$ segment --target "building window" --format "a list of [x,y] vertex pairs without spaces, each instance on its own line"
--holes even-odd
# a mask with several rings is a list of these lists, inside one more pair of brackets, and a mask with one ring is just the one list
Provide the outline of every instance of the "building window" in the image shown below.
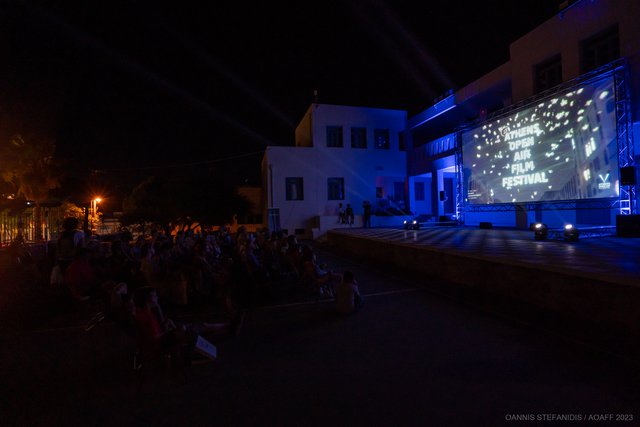
[[375,148],[380,149],[390,149],[389,134],[389,129],[375,129],[374,132]]
[[562,82],[562,69],[561,56],[557,55],[552,58],[539,64],[534,67],[534,88],[536,92],[541,92],[556,86]]
[[404,132],[399,132],[398,135],[399,147],[399,151],[406,151],[405,134]]
[[620,54],[619,43],[618,25],[615,25],[585,40],[581,44],[581,65],[583,73],[597,68],[619,58]]
[[418,201],[424,201],[425,199],[425,187],[424,182],[415,182],[415,200]]
[[362,148],[366,149],[367,147],[366,132],[366,128],[360,127],[351,127],[351,148]]
[[285,179],[286,193],[286,200],[304,200],[303,189],[303,177],[288,177]]
[[343,134],[341,126],[327,126],[326,130],[327,136],[327,147],[343,147]]
[[328,200],[344,200],[344,178],[328,178],[327,182],[328,188]]

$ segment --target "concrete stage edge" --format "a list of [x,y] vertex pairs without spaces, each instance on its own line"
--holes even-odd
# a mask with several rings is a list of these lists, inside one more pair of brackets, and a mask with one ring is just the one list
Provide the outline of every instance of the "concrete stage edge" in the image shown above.
[[442,279],[459,292],[476,291],[487,297],[499,297],[501,301],[512,301],[549,312],[577,323],[584,322],[585,327],[597,326],[600,333],[624,336],[632,343],[640,334],[640,286],[625,283],[619,278],[611,278],[601,275],[592,275],[572,269],[542,269],[538,266],[515,261],[507,256],[497,257],[466,253],[462,251],[440,250],[434,246],[418,245],[389,239],[373,238],[353,230],[333,230],[327,233],[327,243],[334,249],[359,259],[373,262],[383,267],[411,273],[413,277],[425,277],[418,282],[427,286],[436,279]]

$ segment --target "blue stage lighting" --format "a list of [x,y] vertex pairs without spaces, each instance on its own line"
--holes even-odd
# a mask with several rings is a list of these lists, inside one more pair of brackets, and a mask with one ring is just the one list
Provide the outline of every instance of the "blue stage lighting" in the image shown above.
[[536,223],[533,228],[534,230],[534,239],[537,240],[546,240],[548,236],[548,229],[546,225],[547,224],[540,223]]
[[567,241],[577,241],[579,238],[579,230],[571,224],[566,224],[564,228],[564,239]]

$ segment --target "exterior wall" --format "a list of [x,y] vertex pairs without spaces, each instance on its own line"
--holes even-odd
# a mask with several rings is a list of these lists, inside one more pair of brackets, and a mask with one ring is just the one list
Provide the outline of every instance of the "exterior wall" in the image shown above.
[[311,116],[312,107],[310,107],[305,114],[299,124],[296,128],[295,133],[295,145],[298,147],[313,147],[312,134],[312,114]]
[[[339,149],[326,147],[326,126],[343,126],[343,134],[344,150],[359,152],[375,150],[384,153],[399,153],[399,133],[405,129],[407,117],[406,111],[358,107],[318,104],[314,104],[310,107],[313,122],[312,135],[314,146],[320,149],[335,150]],[[390,150],[376,150],[373,146],[374,128],[388,128],[390,133]],[[364,149],[351,148],[351,136],[350,131],[351,127],[366,127],[368,148]]]
[[[305,229],[305,237],[311,237],[313,229],[321,228],[320,216],[337,216],[339,203],[352,205],[357,216],[362,214],[362,201],[367,200],[373,203],[376,198],[376,186],[381,183],[393,192],[393,182],[406,182],[406,153],[399,150],[398,133],[403,130],[406,122],[406,111],[313,104],[296,131],[297,144],[303,141],[307,124],[312,124],[312,146],[280,147],[268,147],[263,162],[263,175],[267,175],[268,195],[273,197],[267,207],[280,209],[280,226],[291,234],[297,229]],[[285,182],[287,177],[303,177],[303,200],[286,200],[286,189]],[[343,148],[326,147],[326,126],[343,126]],[[328,200],[328,188],[327,181],[329,177],[344,178],[344,200]],[[367,128],[367,149],[351,148],[351,126]],[[374,129],[389,129],[390,149],[374,149]]]
[[[462,104],[485,92],[494,88],[503,86],[505,82],[511,82],[512,68],[511,62],[507,62],[459,90],[455,94],[455,100],[457,105]],[[505,93],[501,95],[503,101],[503,105],[508,105],[512,102],[510,94]]]
[[[313,189],[317,187],[317,174],[313,173],[317,168],[317,160],[314,151],[311,147],[267,147],[265,158],[267,164],[271,166],[270,186],[269,193],[273,197],[268,207],[279,209],[281,227],[288,230],[292,234],[296,228],[311,228],[315,226],[309,222],[318,214],[318,196]],[[286,177],[303,177],[303,200],[286,200],[286,192],[285,181]]]
[[[580,68],[581,42],[617,23],[619,30],[620,56],[629,58],[629,64],[632,69],[632,98],[637,100],[640,93],[640,27],[637,23],[640,13],[640,3],[636,0],[582,0],[553,17],[535,29],[511,44],[510,51],[512,74],[512,89],[514,103],[534,95],[533,70],[535,66],[559,53],[561,57],[563,82],[580,76],[583,72]],[[634,110],[634,117],[639,117],[637,105]]]
[[[411,212],[421,215],[432,215],[432,209],[431,205],[432,195],[432,177],[424,175],[426,176],[421,176],[411,177],[409,180],[409,199],[413,202],[410,204],[411,208]],[[415,189],[416,183],[421,183],[424,187],[424,200],[416,200]]]

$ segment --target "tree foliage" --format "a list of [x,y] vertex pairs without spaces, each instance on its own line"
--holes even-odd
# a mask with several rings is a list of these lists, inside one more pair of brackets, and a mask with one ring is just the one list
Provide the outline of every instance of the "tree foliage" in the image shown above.
[[33,135],[15,134],[7,138],[0,140],[0,175],[5,182],[10,184],[16,197],[22,196],[28,199],[38,201],[47,199],[49,190],[59,187],[60,175],[60,170],[54,159],[55,143],[50,139]]
[[148,222],[155,222],[163,225],[189,220],[205,224],[223,224],[231,221],[234,215],[244,215],[250,210],[250,203],[236,192],[236,189],[221,177],[217,177],[197,175],[185,177],[151,177],[137,185],[123,203],[124,216],[123,223],[128,224]]
[[[33,132],[8,134],[4,132],[0,138],[0,176],[4,182],[9,184],[11,188],[8,192],[15,199],[24,198],[35,201],[34,212],[36,224],[42,224],[40,202],[44,201],[49,195],[49,191],[59,186],[60,176],[60,169],[54,160],[55,145],[52,139],[38,135]],[[42,226],[35,227],[37,240],[42,239]],[[23,228],[19,228],[18,235],[21,239]]]

